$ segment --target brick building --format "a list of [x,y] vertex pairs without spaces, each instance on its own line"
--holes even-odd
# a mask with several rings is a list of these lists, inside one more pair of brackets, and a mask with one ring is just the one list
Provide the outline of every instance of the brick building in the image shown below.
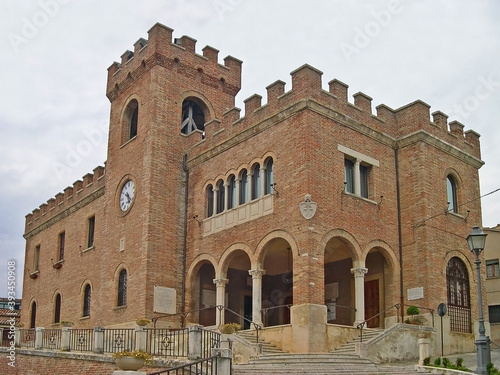
[[132,324],[136,318],[166,316],[158,321],[174,325],[190,322],[210,326],[225,321],[250,325],[242,317],[267,327],[282,327],[291,351],[323,351],[327,343],[325,323],[352,327],[367,319],[368,327],[386,327],[406,310],[399,305],[419,305],[424,319],[431,324],[430,309],[445,301],[450,314],[445,318],[450,339],[448,349],[453,352],[456,339],[472,344],[477,312],[473,259],[465,240],[472,226],[481,224],[478,170],[481,166],[479,135],[455,121],[448,124],[446,114],[430,111],[430,106],[418,100],[396,110],[380,104],[372,114],[371,98],[361,92],[354,94],[354,103],[348,102],[348,86],[337,79],[329,82],[327,91],[322,88],[322,72],[306,64],[291,72],[291,87],[287,92],[281,80],[268,85],[266,105],[258,94],[244,100],[244,117],[234,105],[240,87],[242,62],[228,55],[220,65],[217,50],[206,45],[201,56],[195,52],[195,40],[186,36],[172,40],[172,30],[157,23],[149,32],[148,40],[140,38],[108,71],[107,96],[111,103],[108,154],[105,168],[100,166],[26,216],[26,251],[22,319],[27,326],[47,326],[67,319],[84,328]]

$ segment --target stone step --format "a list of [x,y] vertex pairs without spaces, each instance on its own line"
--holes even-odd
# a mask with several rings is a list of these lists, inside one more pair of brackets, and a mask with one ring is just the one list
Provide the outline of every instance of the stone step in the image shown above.
[[351,374],[374,375],[405,375],[416,374],[417,372],[413,367],[409,368],[399,367],[395,365],[391,366],[382,366],[353,354],[344,354],[327,353],[323,354],[300,354],[262,355],[257,358],[250,360],[248,364],[234,366],[234,375],[240,375],[251,374],[256,375],[286,374],[290,375],[301,374],[313,374],[317,375],[328,374],[337,374],[346,375]]
[[[258,343],[262,345],[262,352],[265,354],[270,353],[281,354],[286,353],[274,345],[265,341],[260,337]],[[245,331],[241,331],[237,332],[238,336],[239,336],[250,342],[254,344],[257,344],[257,339],[255,334],[253,332],[255,331],[246,330]]]

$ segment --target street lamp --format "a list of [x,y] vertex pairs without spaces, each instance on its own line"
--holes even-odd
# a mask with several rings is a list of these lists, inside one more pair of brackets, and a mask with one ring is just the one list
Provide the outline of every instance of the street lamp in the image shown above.
[[467,238],[467,241],[470,249],[476,257],[475,261],[477,274],[478,297],[479,311],[479,336],[475,342],[477,354],[477,365],[476,374],[488,374],[487,368],[487,364],[491,362],[490,344],[490,340],[485,334],[485,330],[483,314],[482,295],[480,269],[480,261],[479,256],[484,247],[487,234],[478,228],[480,227],[474,227],[472,231]]

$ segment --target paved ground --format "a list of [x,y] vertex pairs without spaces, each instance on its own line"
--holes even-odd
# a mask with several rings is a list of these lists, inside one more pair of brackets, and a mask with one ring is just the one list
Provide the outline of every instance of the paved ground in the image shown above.
[[[477,355],[475,351],[471,353],[465,353],[449,355],[443,356],[447,358],[453,363],[455,363],[457,358],[462,358],[464,361],[464,366],[472,370],[476,370],[477,366]],[[496,368],[500,369],[500,348],[492,346],[491,351],[491,361]],[[405,362],[401,364],[406,368],[410,368],[413,365],[417,364],[418,361],[411,362]],[[432,356],[431,363],[436,357],[437,356]],[[390,365],[397,365],[395,363]]]

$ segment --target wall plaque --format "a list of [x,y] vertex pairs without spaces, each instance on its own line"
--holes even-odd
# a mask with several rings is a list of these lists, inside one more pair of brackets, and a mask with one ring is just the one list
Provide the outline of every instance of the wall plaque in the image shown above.
[[154,313],[172,314],[176,314],[176,291],[174,288],[170,288],[158,286],[154,286]]

